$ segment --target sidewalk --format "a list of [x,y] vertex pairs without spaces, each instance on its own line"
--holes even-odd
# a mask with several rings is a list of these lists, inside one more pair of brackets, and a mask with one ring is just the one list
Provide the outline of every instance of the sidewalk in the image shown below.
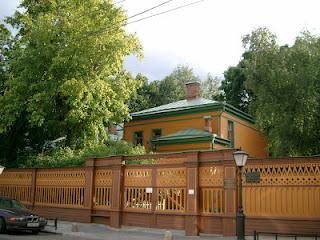
[[[60,234],[64,235],[75,236],[92,240],[153,240],[163,240],[167,230],[163,229],[156,229],[124,226],[119,229],[115,229],[102,224],[98,224],[90,223],[92,224],[70,222],[64,221],[58,221],[58,225],[57,230],[52,226],[46,226],[45,231],[47,232]],[[236,237],[225,237],[214,235],[189,236],[185,236],[185,232],[178,230],[171,230],[174,240],[227,240],[236,240]],[[250,240],[251,238],[245,238]],[[52,224],[50,221],[50,225]]]
[[[44,231],[47,232],[65,235],[68,236],[79,237],[83,239],[94,240],[160,240],[164,240],[164,237],[167,230],[163,229],[146,228],[136,227],[122,226],[122,228],[116,229],[102,224],[86,223],[81,223],[62,221],[58,221],[58,226],[56,231],[52,222],[48,223],[52,226],[47,226]],[[169,230],[172,234],[174,240],[236,240],[236,237],[225,237],[217,235],[202,234],[199,236],[185,236],[185,232],[181,230]],[[259,240],[276,240],[275,236],[265,235],[259,236]],[[278,236],[277,240],[294,240],[294,237]],[[314,238],[306,237],[299,237],[299,240],[314,240]],[[246,236],[245,239],[248,240],[253,240],[253,236]]]

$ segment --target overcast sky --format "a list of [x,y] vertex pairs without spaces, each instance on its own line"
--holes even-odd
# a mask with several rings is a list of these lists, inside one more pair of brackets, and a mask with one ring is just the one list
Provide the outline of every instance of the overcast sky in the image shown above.
[[[133,57],[129,57],[126,62],[126,68],[135,75],[140,72],[145,75],[151,80],[158,80],[169,74],[178,64],[185,64],[193,68],[196,74],[203,78],[209,72],[220,77],[228,67],[238,63],[243,51],[241,37],[258,27],[267,27],[277,35],[280,44],[292,44],[296,36],[303,30],[309,30],[313,33],[319,34],[320,26],[320,0],[241,0],[204,0],[203,2],[159,16],[126,26],[129,32],[136,32],[144,47],[144,59],[140,62]],[[164,0],[127,0],[119,4],[127,10],[128,17],[166,1]],[[19,3],[19,0],[0,0],[0,18],[12,14]],[[131,20],[133,20],[192,2],[197,0],[175,0],[170,3]]]

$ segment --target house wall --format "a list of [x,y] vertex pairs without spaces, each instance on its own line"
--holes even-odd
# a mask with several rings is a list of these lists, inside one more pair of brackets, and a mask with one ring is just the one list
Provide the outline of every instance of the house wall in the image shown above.
[[[162,136],[174,133],[189,128],[204,129],[205,123],[204,116],[211,116],[212,133],[214,133],[223,138],[227,139],[228,135],[228,120],[234,121],[234,136],[235,140],[234,144],[234,148],[240,148],[246,151],[252,157],[268,157],[266,140],[264,136],[256,129],[254,125],[237,117],[225,112],[205,112],[203,113],[188,114],[180,116],[167,117],[134,121],[124,124],[124,140],[128,142],[133,142],[133,134],[137,131],[143,131],[144,141],[144,146],[147,152],[151,151],[151,145],[152,129],[162,129]],[[158,152],[172,152],[190,150],[211,149],[212,147],[210,143],[200,143],[198,144],[186,144],[166,145],[158,146],[156,150]],[[224,147],[216,144],[213,149],[217,149],[230,148],[227,146]]]
[[[212,116],[212,132],[218,134],[219,128],[219,112],[205,112],[201,113],[189,114],[180,116],[168,117],[135,121],[132,121],[124,124],[124,140],[128,142],[133,142],[133,136],[134,132],[139,131],[143,131],[144,141],[144,146],[147,152],[151,150],[151,145],[152,129],[162,129],[162,136],[170,134],[189,128],[204,129],[205,123],[204,116]],[[181,146],[182,149],[187,149],[188,146]],[[174,151],[179,151],[178,149]]]
[[228,137],[228,120],[233,121],[234,123],[234,148],[240,148],[248,153],[252,157],[259,157],[263,158],[268,156],[267,149],[267,145],[265,136],[255,128],[255,126],[230,114],[223,112],[221,115],[221,123],[220,127],[221,137],[227,139]]

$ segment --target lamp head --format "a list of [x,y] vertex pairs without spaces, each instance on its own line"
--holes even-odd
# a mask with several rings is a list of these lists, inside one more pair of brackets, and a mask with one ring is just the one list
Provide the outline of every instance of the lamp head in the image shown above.
[[0,165],[0,175],[1,175],[3,171],[5,168],[5,167]]
[[245,166],[248,156],[249,155],[245,152],[240,150],[241,151],[237,151],[233,153],[234,158],[235,162],[238,167],[241,167]]

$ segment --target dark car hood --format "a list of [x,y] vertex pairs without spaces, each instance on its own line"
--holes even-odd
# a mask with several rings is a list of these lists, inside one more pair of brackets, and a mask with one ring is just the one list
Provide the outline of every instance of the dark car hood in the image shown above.
[[19,209],[9,208],[5,208],[7,209],[2,209],[2,211],[7,211],[7,212],[18,216],[22,216],[37,215],[33,213],[30,210],[26,209]]

